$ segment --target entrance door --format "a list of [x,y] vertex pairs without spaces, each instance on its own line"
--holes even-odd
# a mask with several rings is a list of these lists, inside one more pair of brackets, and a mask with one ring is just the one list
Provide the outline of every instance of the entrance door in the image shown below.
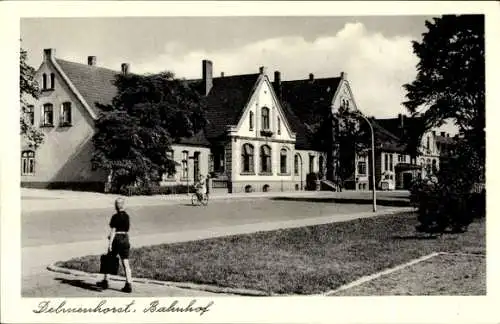
[[194,181],[198,181],[200,172],[199,171],[199,160],[200,152],[196,152],[195,151],[193,160],[194,168],[193,166],[194,172]]
[[410,173],[403,173],[403,188],[405,189],[409,189],[411,185],[413,178],[412,174]]

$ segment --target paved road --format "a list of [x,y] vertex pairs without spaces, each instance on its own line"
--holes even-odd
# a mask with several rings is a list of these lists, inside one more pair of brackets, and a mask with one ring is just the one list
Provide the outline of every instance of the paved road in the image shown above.
[[[314,221],[323,217],[332,217],[332,221],[341,221],[349,219],[349,215],[371,211],[371,204],[349,204],[333,203],[323,198],[317,199],[305,198],[293,200],[269,199],[214,200],[207,207],[194,207],[185,202],[174,205],[131,206],[128,210],[132,218],[131,241],[134,246],[134,237],[142,246],[151,238],[151,242],[183,240],[184,235],[192,239],[222,235],[225,228],[238,228],[244,231],[246,226],[259,230],[259,224],[268,223],[275,224],[306,221]],[[22,238],[23,272],[22,291],[24,296],[69,296],[76,295],[80,296],[93,292],[86,287],[89,283],[48,272],[44,267],[53,262],[90,253],[98,253],[105,248],[105,237],[108,231],[109,218],[114,211],[111,205],[107,210],[102,208],[56,211],[22,212]],[[156,295],[172,296],[193,295],[199,293],[175,288],[167,289],[158,288]],[[145,295],[151,294],[146,288],[142,290]],[[390,208],[381,206],[378,210],[382,211]],[[138,295],[142,295],[139,284]]]

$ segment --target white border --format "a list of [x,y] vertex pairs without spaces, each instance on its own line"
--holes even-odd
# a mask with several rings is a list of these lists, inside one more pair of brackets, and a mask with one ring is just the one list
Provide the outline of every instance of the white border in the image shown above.
[[[500,56],[498,42],[500,38],[498,23],[500,19],[498,2],[400,2],[257,2],[128,2],[30,1],[0,2],[1,66],[0,93],[2,111],[1,140],[1,275],[1,322],[45,322],[58,323],[69,322],[86,323],[109,322],[260,322],[264,323],[279,322],[295,323],[332,322],[350,323],[455,322],[473,323],[480,322],[498,322],[499,317],[497,309],[499,266],[495,254],[499,242],[497,209],[493,202],[496,193],[495,186],[500,179],[495,171],[496,153],[492,139],[496,138],[498,114],[500,103],[498,93],[499,69],[497,61]],[[20,245],[20,195],[19,184],[18,95],[19,19],[23,17],[146,16],[221,16],[235,15],[244,16],[258,15],[263,16],[393,15],[411,14],[437,15],[445,13],[486,13],[487,102],[488,158],[487,164],[488,206],[487,254],[488,258],[488,297],[389,297],[344,298],[326,297],[254,298],[215,298],[215,304],[210,312],[201,317],[196,315],[151,314],[147,316],[136,313],[123,316],[113,315],[79,315],[35,316],[31,311],[41,299],[20,298]],[[71,303],[94,304],[94,299],[71,299]],[[136,303],[145,303],[153,299],[136,298]],[[213,299],[198,298],[200,303]],[[190,302],[185,298],[176,298],[183,302]],[[167,298],[161,300],[170,301],[174,299]],[[118,302],[123,299],[112,299]]]

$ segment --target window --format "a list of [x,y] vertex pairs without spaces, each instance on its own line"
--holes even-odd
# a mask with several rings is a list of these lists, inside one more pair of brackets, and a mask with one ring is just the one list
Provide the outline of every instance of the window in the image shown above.
[[390,171],[394,171],[393,164],[393,155],[391,154],[388,155],[389,161],[389,167]]
[[183,179],[187,179],[188,177],[188,151],[183,151],[182,154],[182,177]]
[[287,151],[284,147],[280,152],[280,173],[282,174],[286,174],[287,172]]
[[51,104],[44,104],[43,107],[42,122],[42,126],[53,126],[53,105]]
[[72,122],[72,116],[71,107],[71,103],[69,102],[64,102],[62,106],[60,124],[63,126],[70,126]]
[[314,167],[315,157],[311,155],[309,155],[309,173],[313,173],[314,171]]
[[243,145],[242,150],[242,173],[254,173],[254,147],[250,144],[247,143]]
[[32,105],[28,105],[26,108],[25,112],[26,116],[26,120],[30,125],[34,125],[34,106]]
[[50,74],[51,82],[51,88],[49,89],[54,89],[55,87],[55,74],[53,73]]
[[279,117],[278,116],[277,123],[277,131],[278,135],[281,134],[281,121]]
[[269,130],[270,128],[269,112],[269,108],[265,107],[263,107],[261,112],[262,118],[262,129],[265,130]]
[[426,147],[429,151],[430,147],[430,137],[431,136],[427,137],[427,143]]
[[294,173],[295,175],[299,175],[299,156],[297,153],[294,158]]
[[[174,151],[172,150],[170,150],[166,152],[167,158],[174,163],[175,163],[174,156]],[[171,169],[167,170],[167,177],[169,178],[173,178],[175,174],[175,166]]]
[[249,130],[252,131],[254,127],[254,114],[251,110],[249,114]]
[[45,73],[43,73],[42,78],[42,90],[47,90],[48,86],[47,88],[47,74]]
[[366,166],[366,162],[364,161],[359,161],[358,164],[358,174],[361,175],[366,175],[366,170],[367,172]]
[[384,153],[383,155],[384,159],[384,170],[387,171],[388,169],[388,158],[387,154]]
[[34,173],[35,154],[34,151],[23,151],[21,157],[21,174],[24,175],[33,175]]
[[265,145],[261,147],[260,155],[261,163],[261,172],[264,173],[272,173],[271,156],[271,150],[269,146]]
[[209,154],[209,171],[210,173],[214,172],[214,156],[213,154]]
[[437,168],[437,162],[434,158],[432,161],[432,170],[433,174],[437,174],[438,169]]

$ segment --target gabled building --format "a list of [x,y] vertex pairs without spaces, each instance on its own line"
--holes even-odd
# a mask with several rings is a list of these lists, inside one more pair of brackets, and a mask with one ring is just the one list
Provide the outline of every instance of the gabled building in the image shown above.
[[[212,62],[206,60],[202,61],[201,79],[189,80],[207,100],[206,114],[208,124],[205,130],[190,138],[182,139],[173,145],[170,154],[176,162],[176,173],[162,176],[161,185],[168,186],[192,183],[200,175],[212,174],[214,190],[226,190],[230,192],[301,190],[305,189],[307,173],[320,172],[324,166],[325,154],[313,148],[305,131],[307,125],[288,107],[284,109],[264,68],[253,74],[213,77]],[[42,94],[38,100],[32,98],[29,113],[33,124],[43,130],[45,137],[44,143],[35,150],[23,144],[21,155],[22,163],[21,186],[48,188],[73,188],[102,191],[110,176],[92,167],[91,161],[93,152],[92,137],[95,133],[94,122],[99,116],[99,104],[105,105],[110,104],[117,91],[113,83],[118,73],[130,73],[130,65],[125,63],[117,70],[99,67],[95,56],[89,56],[86,64],[71,62],[57,58],[54,49],[45,49],[43,62],[37,71],[35,77],[42,87]],[[332,81],[326,88],[329,94],[327,99],[335,106],[341,100],[336,95],[342,87],[341,78],[334,78],[328,81],[317,81],[322,85]]]

